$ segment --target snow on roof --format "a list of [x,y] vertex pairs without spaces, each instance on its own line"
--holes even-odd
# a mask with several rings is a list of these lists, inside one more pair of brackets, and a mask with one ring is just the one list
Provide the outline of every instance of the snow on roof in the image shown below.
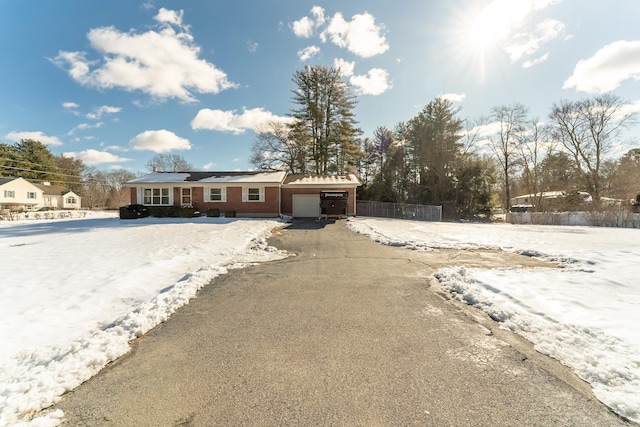
[[319,185],[317,186],[328,185],[359,186],[361,184],[357,177],[353,174],[346,175],[288,175],[283,184],[286,186],[312,186]]
[[240,172],[154,172],[128,181],[127,184],[136,184],[159,183],[157,184],[172,183],[196,182],[203,183],[281,183],[287,173],[283,172],[250,172],[252,171]]

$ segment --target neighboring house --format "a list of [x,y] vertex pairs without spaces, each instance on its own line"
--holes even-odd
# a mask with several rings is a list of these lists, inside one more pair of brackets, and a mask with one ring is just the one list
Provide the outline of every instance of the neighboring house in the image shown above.
[[223,212],[233,211],[237,216],[248,217],[276,217],[283,215],[298,217],[319,217],[321,213],[320,202],[322,192],[339,191],[348,194],[348,204],[347,215],[355,215],[355,189],[361,184],[354,175],[342,176],[308,176],[288,175],[284,172],[154,172],[126,182],[131,189],[131,203],[149,206],[192,206],[202,212],[215,208]]
[[76,210],[81,208],[81,197],[72,191],[64,187],[57,185],[52,185],[48,182],[43,182],[40,184],[33,184],[43,191],[43,203],[41,208],[71,210]]
[[540,211],[545,210],[570,210],[578,207],[585,203],[593,202],[590,194],[586,192],[576,192],[568,193],[564,191],[551,191],[539,193],[517,196],[511,199],[511,212],[523,212],[530,211],[535,209]]
[[37,184],[32,183],[22,178],[7,177],[5,178],[0,178],[0,209],[12,211],[34,211],[42,209],[80,209],[81,203],[81,198],[73,192],[63,187],[47,183]]
[[21,211],[38,210],[43,202],[43,191],[35,185],[22,178],[8,177],[0,177],[0,210],[7,211]]

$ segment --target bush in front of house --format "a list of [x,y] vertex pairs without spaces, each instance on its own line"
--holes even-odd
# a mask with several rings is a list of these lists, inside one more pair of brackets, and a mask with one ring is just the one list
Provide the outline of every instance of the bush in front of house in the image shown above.
[[126,206],[120,208],[120,219],[133,219],[142,218],[150,216],[157,218],[191,218],[195,216],[199,216],[200,214],[193,206],[160,206],[148,207],[138,204],[134,204]]
[[120,219],[133,219],[142,218],[150,216],[150,210],[146,206],[138,204],[133,204],[121,207],[120,206],[119,213]]
[[216,208],[209,208],[208,210],[207,208],[206,215],[208,217],[220,217],[220,209]]
[[165,207],[150,207],[150,212],[152,217],[161,218],[190,218],[199,215],[195,208],[191,206],[167,206]]

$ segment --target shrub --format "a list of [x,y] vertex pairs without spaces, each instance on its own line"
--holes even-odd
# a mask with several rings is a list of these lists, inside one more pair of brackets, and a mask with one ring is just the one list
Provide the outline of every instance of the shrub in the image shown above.
[[206,213],[207,217],[220,217],[220,209],[216,208],[209,208]]
[[120,219],[133,219],[142,218],[150,216],[150,212],[149,208],[148,208],[143,205],[137,204],[128,205],[120,208],[119,213]]

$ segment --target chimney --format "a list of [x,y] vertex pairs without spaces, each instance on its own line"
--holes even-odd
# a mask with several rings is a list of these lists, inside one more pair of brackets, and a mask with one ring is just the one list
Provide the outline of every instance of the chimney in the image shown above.
[[159,172],[158,171],[158,170],[157,166],[154,165],[153,168],[153,173]]
[[42,184],[46,186],[50,186],[51,185],[49,181],[43,181]]

